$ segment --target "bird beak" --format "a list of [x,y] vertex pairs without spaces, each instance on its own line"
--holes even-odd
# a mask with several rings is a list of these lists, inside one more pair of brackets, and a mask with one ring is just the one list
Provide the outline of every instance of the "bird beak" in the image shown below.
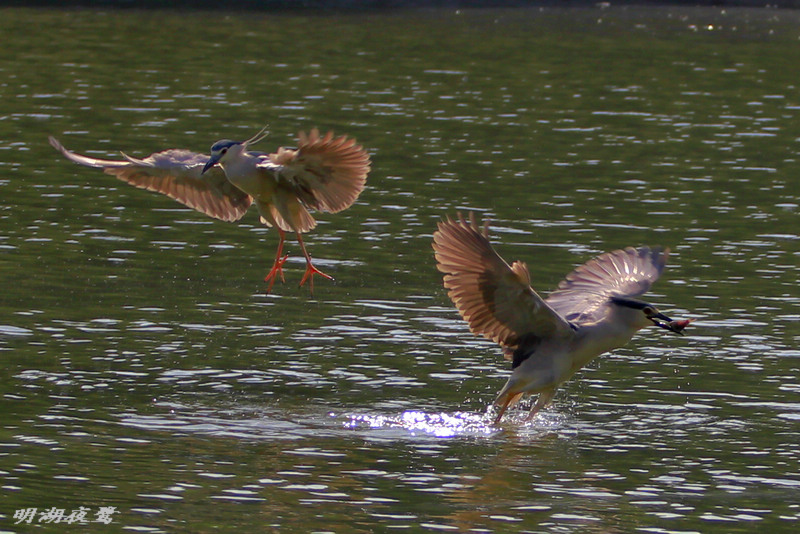
[[692,321],[691,319],[687,320],[673,320],[661,312],[648,318],[657,326],[664,329],[679,335],[684,335],[683,331]]
[[220,161],[218,156],[211,156],[211,157],[202,169],[201,174],[205,174],[206,171]]

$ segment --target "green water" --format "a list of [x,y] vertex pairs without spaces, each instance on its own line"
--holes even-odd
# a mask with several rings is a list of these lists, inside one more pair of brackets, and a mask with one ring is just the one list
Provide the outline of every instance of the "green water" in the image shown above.
[[[562,10],[441,10],[313,16],[262,13],[0,10],[0,222],[0,531],[160,532],[263,531],[686,532],[796,531],[800,516],[799,213],[800,14],[790,10],[613,8]],[[518,413],[499,429],[485,413],[509,372],[498,348],[470,334],[442,290],[429,245],[437,220],[470,209],[491,218],[493,239],[503,257],[527,261],[536,288],[546,294],[571,268],[606,250],[641,244],[671,246],[670,265],[650,297],[668,315],[696,319],[685,338],[647,329],[626,346],[594,362],[559,392],[552,407],[526,426]],[[357,137],[374,158],[367,188],[354,207],[337,215],[319,214],[320,225],[305,238],[315,262],[336,281],[318,280],[313,300],[298,284],[304,264],[294,240],[288,242],[287,282],[266,296],[264,281],[278,238],[251,213],[238,224],[223,223],[60,158],[46,142],[51,133],[72,149],[104,158],[122,151],[138,157],[172,146],[204,151],[218,138],[248,138],[266,123],[272,132],[261,150],[293,143],[296,130],[317,127]],[[24,508],[75,510],[84,506],[91,521],[102,506],[116,508],[110,524],[23,523],[14,516]]]

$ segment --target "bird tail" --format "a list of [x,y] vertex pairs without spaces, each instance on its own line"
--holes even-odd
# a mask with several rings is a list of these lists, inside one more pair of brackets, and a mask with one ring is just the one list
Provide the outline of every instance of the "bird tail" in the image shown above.
[[312,229],[316,226],[316,221],[311,215],[305,207],[295,200],[275,197],[273,204],[257,201],[257,205],[260,211],[262,223],[268,226],[276,226],[284,231],[301,233],[306,232]]

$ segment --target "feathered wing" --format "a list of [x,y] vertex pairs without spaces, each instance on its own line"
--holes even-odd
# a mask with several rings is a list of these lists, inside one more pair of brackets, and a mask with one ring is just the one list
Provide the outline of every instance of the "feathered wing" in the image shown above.
[[546,300],[547,304],[568,320],[576,323],[595,322],[605,316],[610,297],[632,298],[644,294],[660,276],[666,264],[669,249],[643,247],[639,248],[628,248],[603,254],[578,267],[561,281],[557,289]]
[[572,331],[570,325],[543,300],[530,286],[530,277],[526,264],[516,261],[510,266],[495,252],[488,239],[488,224],[481,231],[472,213],[469,222],[459,217],[458,221],[448,220],[438,223],[438,229],[434,234],[433,246],[438,270],[444,273],[444,286],[461,315],[468,323],[472,332],[481,335],[508,348],[515,348],[522,338],[529,336],[545,337],[568,335]]
[[219,166],[211,167],[205,174],[200,174],[209,156],[179,149],[172,149],[153,154],[143,159],[133,158],[123,154],[125,161],[96,159],[68,151],[58,140],[50,135],[49,140],[51,145],[69,160],[84,166],[103,169],[105,173],[112,175],[136,187],[161,193],[185,205],[212,217],[231,222],[242,218],[252,202],[252,198],[229,182]]
[[279,148],[277,152],[269,155],[262,166],[276,173],[279,180],[288,183],[301,202],[306,206],[317,210],[335,213],[344,210],[353,204],[364,188],[371,163],[368,153],[352,139],[345,136],[335,137],[332,131],[321,138],[317,129],[312,129],[308,135],[300,131],[297,149]]

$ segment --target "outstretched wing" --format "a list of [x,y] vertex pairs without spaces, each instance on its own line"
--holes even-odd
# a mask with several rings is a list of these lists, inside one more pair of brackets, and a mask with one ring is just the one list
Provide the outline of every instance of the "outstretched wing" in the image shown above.
[[51,145],[69,160],[84,166],[103,169],[105,173],[112,175],[136,187],[164,194],[185,205],[212,217],[226,221],[235,221],[242,218],[252,202],[252,198],[229,182],[222,169],[216,166],[209,169],[205,174],[201,174],[204,164],[209,160],[208,156],[181,149],[172,149],[153,154],[143,159],[136,159],[123,154],[125,161],[96,159],[69,151],[51,135],[49,139]]
[[444,273],[444,286],[461,315],[468,323],[472,332],[481,335],[510,349],[516,347],[523,338],[534,336],[540,338],[568,335],[572,332],[571,326],[542,299],[530,286],[530,277],[526,264],[516,261],[510,266],[494,251],[488,239],[488,221],[481,232],[472,213],[468,222],[459,216],[459,220],[454,221],[449,218],[438,224],[438,229],[434,234],[433,246],[438,270]]
[[279,180],[284,180],[290,185],[300,201],[306,206],[320,211],[339,212],[351,206],[364,188],[371,163],[368,153],[353,139],[343,136],[334,138],[333,132],[329,132],[321,138],[317,129],[312,129],[308,135],[300,131],[297,149],[279,148],[277,152],[269,155],[259,166],[275,172]]
[[547,304],[571,322],[580,323],[594,322],[603,318],[608,310],[608,304],[611,297],[629,298],[639,296],[647,292],[663,271],[670,249],[642,247],[637,249],[629,247],[625,249],[606,253],[577,268],[566,277],[546,300]]

